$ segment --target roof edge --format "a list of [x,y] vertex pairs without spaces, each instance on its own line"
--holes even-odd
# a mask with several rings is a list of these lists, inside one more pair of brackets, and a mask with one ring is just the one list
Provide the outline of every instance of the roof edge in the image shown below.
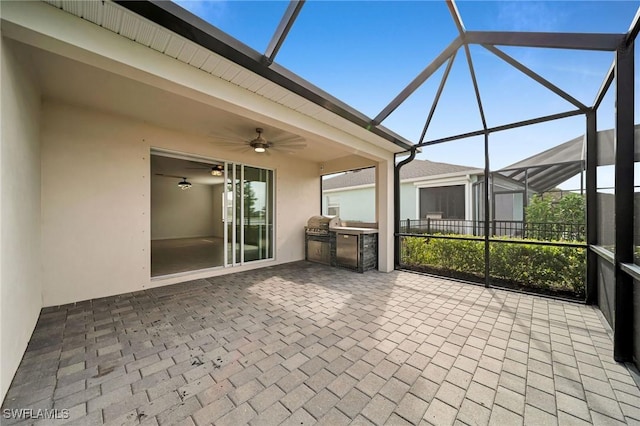
[[112,0],[117,4],[237,64],[331,112],[352,123],[408,151],[413,145],[410,141],[381,126],[373,126],[372,119],[283,67],[276,64],[269,64],[263,55],[236,39],[230,36],[203,20],[172,2],[151,0],[138,0],[134,1],[120,0]]

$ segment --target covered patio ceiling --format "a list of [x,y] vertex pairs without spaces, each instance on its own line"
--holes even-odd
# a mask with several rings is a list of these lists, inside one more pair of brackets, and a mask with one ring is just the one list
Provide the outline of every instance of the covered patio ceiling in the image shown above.
[[202,137],[219,146],[224,150],[246,155],[255,156],[246,143],[256,136],[255,128],[260,127],[264,129],[264,135],[271,141],[294,141],[304,145],[304,149],[283,153],[288,157],[297,158],[318,162],[326,162],[355,153],[349,148],[307,132],[298,132],[294,129],[265,119],[243,115],[163,89],[155,85],[143,83],[119,74],[33,47],[24,45],[21,51],[24,58],[35,71],[44,98],[92,108],[112,114],[128,117],[168,129]]

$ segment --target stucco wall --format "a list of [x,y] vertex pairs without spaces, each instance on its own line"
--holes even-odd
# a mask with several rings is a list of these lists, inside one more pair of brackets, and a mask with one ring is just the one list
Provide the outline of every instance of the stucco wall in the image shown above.
[[[375,216],[375,187],[369,187],[367,188],[353,189],[342,191],[333,191],[324,193],[323,209],[323,214],[327,214],[329,207],[333,201],[337,202],[340,207],[340,215],[341,219],[350,220],[357,220],[373,222],[377,220]],[[409,219],[417,219],[416,214],[416,202],[417,192],[414,183],[403,183],[401,186],[401,220]]]
[[213,186],[194,183],[188,190],[180,190],[177,186],[178,179],[151,175],[151,240],[214,236],[216,222],[221,220],[222,210],[214,210],[214,206],[221,204],[221,200],[215,203]]
[[325,201],[323,204],[323,214],[328,214],[328,208],[336,205],[340,207],[339,215],[342,220],[369,222],[376,222],[376,196],[375,187],[371,187],[354,189],[345,191],[325,192]]
[[[419,187],[433,187],[457,185],[465,185],[465,219],[470,220],[473,215],[473,199],[471,191],[471,185],[467,176],[457,176],[434,179],[428,179],[421,181],[412,181],[401,183],[400,190],[400,221],[408,219],[414,220],[419,219],[418,201],[419,197]],[[357,188],[351,187],[344,190],[330,190],[323,193],[323,214],[328,214],[328,206],[339,205],[340,209],[340,217],[344,219],[366,217],[370,210],[369,205],[374,202],[375,192],[375,187]],[[357,219],[373,221],[375,219]]]
[[0,401],[4,398],[35,326],[42,306],[41,287],[40,214],[40,154],[39,133],[40,95],[30,73],[30,67],[20,62],[14,54],[14,44],[2,38],[0,50],[1,60],[1,114],[0,185],[0,231],[1,237],[0,264],[0,373],[1,380]]
[[401,201],[401,205],[400,220],[413,219],[418,219],[417,215],[417,193],[415,185],[412,183],[401,184],[400,193]]
[[[319,178],[317,164],[299,160],[293,161],[282,155],[263,156],[224,151],[208,139],[170,131],[126,118],[64,104],[47,101],[43,104],[42,151],[42,181],[44,306],[53,305],[123,293],[204,276],[200,274],[179,277],[174,280],[149,280],[150,218],[150,167],[149,156],[151,147],[221,160],[235,161],[276,170],[276,259],[272,262],[261,262],[239,268],[246,269],[304,259],[304,227],[308,218],[319,211]],[[239,269],[225,268],[205,275],[229,273]]]

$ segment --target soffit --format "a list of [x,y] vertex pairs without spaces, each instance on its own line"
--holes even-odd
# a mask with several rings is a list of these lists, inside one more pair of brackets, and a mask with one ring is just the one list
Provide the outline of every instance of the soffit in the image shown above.
[[264,128],[264,137],[276,144],[280,141],[293,141],[307,144],[303,149],[294,151],[273,151],[270,155],[281,155],[316,162],[325,162],[353,154],[349,147],[324,139],[315,139],[307,134],[303,136],[254,119],[245,117],[138,81],[49,52],[20,43],[20,53],[34,71],[43,97],[49,99],[90,108],[112,114],[128,117],[160,127],[202,137],[225,150],[252,157],[263,155],[254,153],[246,143],[256,136],[255,130],[257,126]]
[[362,139],[388,151],[399,152],[403,149],[373,134],[306,99],[190,41],[110,1],[89,1],[41,0],[46,3],[133,41],[256,94],[279,104]]

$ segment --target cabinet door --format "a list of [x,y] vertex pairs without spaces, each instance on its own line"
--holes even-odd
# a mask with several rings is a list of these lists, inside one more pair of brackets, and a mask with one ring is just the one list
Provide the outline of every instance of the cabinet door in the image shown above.
[[359,255],[358,244],[359,240],[358,235],[342,234],[336,234],[336,256],[338,265],[355,269],[358,269],[358,259]]

